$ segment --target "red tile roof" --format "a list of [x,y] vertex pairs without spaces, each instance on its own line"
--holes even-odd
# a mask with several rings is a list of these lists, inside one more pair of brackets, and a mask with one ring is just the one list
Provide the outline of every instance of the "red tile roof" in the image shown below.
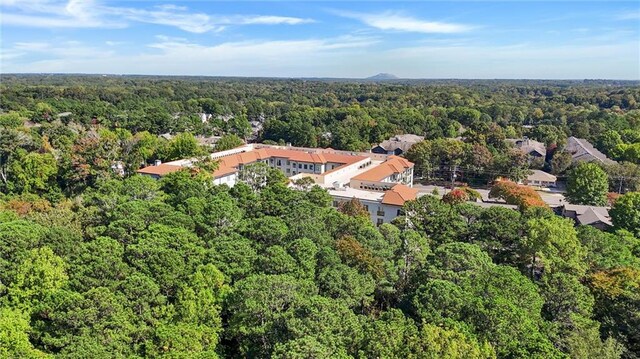
[[183,167],[175,165],[164,164],[160,164],[156,166],[148,166],[137,171],[138,173],[143,174],[162,176],[174,172],[181,170]]
[[401,157],[395,156],[389,156],[387,160],[383,163],[373,168],[352,178],[356,180],[375,181],[380,181],[392,175],[397,173],[401,173],[415,165],[413,163]]
[[[348,155],[329,152],[311,152],[267,147],[238,153],[218,158],[219,163],[218,168],[213,174],[214,178],[235,172],[240,165],[244,165],[271,158],[283,158],[287,160],[299,162],[305,162],[317,164],[335,163],[344,164],[351,164],[367,158],[363,156]],[[180,166],[162,164],[158,166],[152,166],[146,167],[138,171],[140,173],[157,175],[162,176],[168,173],[180,170]]]
[[389,190],[384,193],[381,203],[386,204],[399,206],[403,206],[406,201],[417,199],[416,198],[419,191],[418,190],[401,184],[397,184]]

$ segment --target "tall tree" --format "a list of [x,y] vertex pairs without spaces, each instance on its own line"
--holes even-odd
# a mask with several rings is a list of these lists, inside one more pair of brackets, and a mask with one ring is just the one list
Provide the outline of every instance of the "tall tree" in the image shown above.
[[568,177],[566,198],[572,203],[576,204],[602,206],[606,205],[607,201],[608,183],[607,173],[601,167],[594,163],[589,163],[585,162],[580,164],[570,172]]
[[631,192],[617,198],[613,206],[609,212],[614,226],[617,229],[625,229],[633,233],[638,237],[640,237],[640,192]]

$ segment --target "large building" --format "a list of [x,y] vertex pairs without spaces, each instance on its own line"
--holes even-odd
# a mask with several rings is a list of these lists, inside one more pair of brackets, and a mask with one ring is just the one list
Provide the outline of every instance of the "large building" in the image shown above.
[[[210,158],[218,161],[218,167],[213,174],[215,184],[224,184],[232,186],[237,182],[240,171],[247,165],[260,162],[279,170],[293,181],[309,176],[317,185],[327,189],[337,202],[356,197],[366,205],[372,216],[372,221],[379,224],[389,222],[398,215],[400,209],[408,199],[416,199],[417,191],[413,190],[413,164],[405,159],[394,155],[359,152],[339,151],[331,149],[307,148],[258,144],[249,144],[229,150],[213,153]],[[193,166],[195,159],[183,159],[164,163],[157,163],[139,170],[138,173],[156,178]]]

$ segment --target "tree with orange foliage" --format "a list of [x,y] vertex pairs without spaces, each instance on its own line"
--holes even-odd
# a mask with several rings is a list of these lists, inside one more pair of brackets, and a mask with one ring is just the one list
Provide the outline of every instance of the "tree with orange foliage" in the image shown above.
[[468,201],[468,196],[466,192],[459,188],[454,188],[456,189],[453,189],[442,197],[442,201],[448,204],[453,205],[460,204],[465,202]]
[[608,206],[613,206],[618,198],[622,195],[621,194],[614,192],[610,192],[608,193],[607,194],[607,202]]
[[466,186],[461,187],[453,189],[442,197],[442,201],[448,204],[454,205],[463,203],[469,201],[474,201],[478,199],[481,199],[481,195],[476,191]]
[[496,198],[504,200],[508,204],[517,205],[520,210],[523,211],[532,207],[541,207],[548,208],[547,204],[542,199],[539,194],[532,187],[517,184],[511,181],[503,180],[496,183],[492,188],[489,194],[489,198]]

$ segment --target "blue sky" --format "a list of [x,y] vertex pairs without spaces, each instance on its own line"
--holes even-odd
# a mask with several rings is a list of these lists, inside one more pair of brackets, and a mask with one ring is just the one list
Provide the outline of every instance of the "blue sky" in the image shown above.
[[536,2],[510,1],[493,2],[475,1],[437,2],[425,1],[397,2],[261,1],[194,1],[20,0],[0,0],[0,69],[1,73],[28,72],[239,76],[314,77],[365,77],[386,71],[404,78],[431,78],[640,79],[640,1]]

